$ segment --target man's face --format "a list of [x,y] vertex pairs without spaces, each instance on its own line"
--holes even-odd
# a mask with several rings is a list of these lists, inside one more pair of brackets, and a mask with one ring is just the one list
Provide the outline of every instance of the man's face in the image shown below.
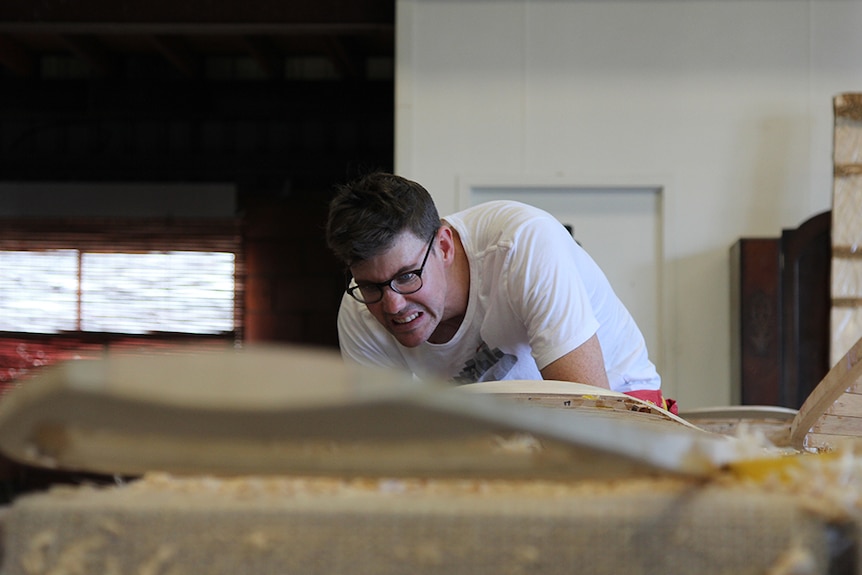
[[[435,234],[434,239],[430,241],[431,249],[421,275],[422,287],[416,292],[409,294],[399,294],[387,286],[383,288],[383,296],[380,301],[366,305],[371,314],[405,347],[414,347],[426,341],[433,333],[441,321],[445,302],[445,282],[435,246],[439,234]],[[429,248],[429,239],[417,237],[409,232],[401,232],[390,249],[377,256],[354,265],[350,269],[357,284],[388,282],[406,272],[418,270]]]

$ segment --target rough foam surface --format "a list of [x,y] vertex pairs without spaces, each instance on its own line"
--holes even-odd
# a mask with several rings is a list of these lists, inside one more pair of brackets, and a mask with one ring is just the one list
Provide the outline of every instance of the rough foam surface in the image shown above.
[[842,550],[853,546],[851,522],[811,511],[791,493],[751,488],[740,481],[700,483],[662,478],[627,480],[614,483],[498,480],[342,479],[319,477],[178,477],[153,473],[140,480],[116,487],[57,487],[45,493],[22,497],[5,513],[2,575],[66,574],[206,575],[491,574],[651,573],[662,574],[833,573]]

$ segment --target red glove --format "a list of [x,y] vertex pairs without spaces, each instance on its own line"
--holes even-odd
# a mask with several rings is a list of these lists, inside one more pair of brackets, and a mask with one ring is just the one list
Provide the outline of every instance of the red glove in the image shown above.
[[666,410],[675,415],[678,415],[678,408],[677,403],[675,400],[663,398],[661,390],[637,390],[633,391],[624,392],[625,394],[658,406]]

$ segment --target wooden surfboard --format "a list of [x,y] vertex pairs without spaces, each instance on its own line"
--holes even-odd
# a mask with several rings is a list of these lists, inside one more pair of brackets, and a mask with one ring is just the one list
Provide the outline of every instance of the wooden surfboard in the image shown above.
[[680,417],[693,424],[705,430],[728,435],[738,436],[743,433],[755,435],[759,434],[778,448],[790,448],[790,432],[793,421],[799,410],[777,406],[751,405],[736,405],[695,408],[680,411]]
[[554,380],[506,380],[483,382],[463,385],[456,388],[462,391],[489,395],[541,407],[564,409],[584,409],[605,411],[610,417],[614,414],[627,419],[634,416],[642,420],[651,420],[675,424],[700,430],[690,422],[652,403],[618,392],[580,383]]

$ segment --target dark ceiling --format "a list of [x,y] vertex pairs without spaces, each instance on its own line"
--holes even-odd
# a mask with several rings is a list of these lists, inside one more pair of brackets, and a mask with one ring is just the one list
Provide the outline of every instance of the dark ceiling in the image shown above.
[[394,52],[395,0],[135,0],[0,0],[0,178],[9,181],[234,181],[245,196],[315,194],[366,169],[392,169],[394,144]]
[[21,78],[43,76],[49,58],[73,58],[85,63],[93,75],[107,77],[123,73],[123,62],[136,58],[159,58],[181,76],[194,79],[207,75],[207,59],[240,58],[254,62],[263,77],[278,78],[289,72],[293,59],[325,61],[339,78],[360,79],[368,75],[369,62],[376,62],[379,69],[394,58],[395,0],[205,0],[5,0],[0,5],[0,64],[8,74]]

